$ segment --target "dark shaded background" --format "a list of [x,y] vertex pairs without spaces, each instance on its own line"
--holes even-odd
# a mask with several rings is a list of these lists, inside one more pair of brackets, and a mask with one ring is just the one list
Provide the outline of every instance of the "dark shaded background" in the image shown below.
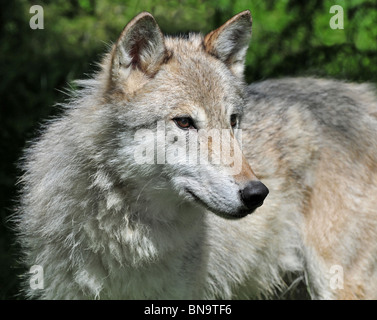
[[[154,15],[164,33],[185,34],[190,31],[207,32],[217,27],[235,14],[249,8],[253,17],[253,37],[247,58],[246,79],[250,82],[272,77],[303,75],[311,75],[349,80],[360,82],[366,81],[377,82],[377,0],[278,0],[226,0],[214,1],[192,0],[168,0],[164,1],[142,0],[60,0],[43,1],[10,0],[0,2],[0,103],[1,107],[0,126],[0,263],[0,299],[23,298],[18,296],[18,276],[23,271],[17,262],[17,247],[11,226],[7,219],[16,203],[17,195],[16,178],[19,173],[15,165],[26,143],[37,135],[40,122],[57,114],[60,110],[53,104],[66,98],[63,92],[72,80],[78,78],[87,78],[96,67],[95,62],[99,61],[102,53],[106,51],[110,43],[115,41],[125,24],[140,11],[149,11]],[[31,5],[40,4],[44,10],[44,30],[32,30],[28,24],[33,14],[29,13]],[[329,13],[330,7],[336,4],[344,8],[344,30],[332,30],[329,25],[330,18],[334,15]]]

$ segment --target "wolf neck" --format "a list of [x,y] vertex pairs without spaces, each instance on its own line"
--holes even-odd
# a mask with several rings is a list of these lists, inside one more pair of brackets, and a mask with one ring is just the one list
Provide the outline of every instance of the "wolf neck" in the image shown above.
[[189,244],[198,240],[204,231],[205,217],[204,209],[191,205],[183,204],[168,192],[157,195],[156,191],[136,189],[113,188],[99,201],[97,219],[99,230],[106,233],[109,238],[113,238],[114,242],[110,251],[116,260],[122,265],[133,265],[137,267],[155,260],[164,259],[165,254],[183,254],[182,249]]

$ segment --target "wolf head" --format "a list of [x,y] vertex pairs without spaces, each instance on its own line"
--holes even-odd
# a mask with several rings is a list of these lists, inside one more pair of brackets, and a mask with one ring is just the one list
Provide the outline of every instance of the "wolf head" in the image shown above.
[[[153,16],[145,12],[138,15],[125,27],[107,59],[104,65],[106,84],[105,100],[116,112],[114,119],[118,124],[118,154],[112,164],[116,163],[123,181],[137,180],[144,193],[160,192],[160,196],[167,192],[181,203],[196,204],[224,217],[231,218],[240,218],[253,211],[262,204],[269,190],[256,178],[241,150],[242,134],[239,128],[245,101],[243,73],[246,53],[251,35],[251,16],[249,11],[244,11],[232,18],[219,28],[206,35],[191,34],[185,38],[168,37],[163,35]],[[138,161],[137,156],[142,157],[142,161]]]

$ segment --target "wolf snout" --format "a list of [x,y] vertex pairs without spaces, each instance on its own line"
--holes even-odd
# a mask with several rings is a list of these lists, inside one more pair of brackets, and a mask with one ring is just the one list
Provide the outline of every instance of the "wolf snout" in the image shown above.
[[269,192],[269,190],[262,182],[258,181],[251,181],[247,183],[247,184],[240,192],[242,201],[247,208],[251,210],[254,210],[262,205],[264,200],[267,196]]

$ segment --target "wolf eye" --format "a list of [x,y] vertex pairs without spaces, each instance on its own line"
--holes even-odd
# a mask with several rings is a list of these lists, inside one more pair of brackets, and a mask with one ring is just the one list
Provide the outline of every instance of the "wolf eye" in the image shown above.
[[195,129],[195,127],[192,118],[188,117],[180,117],[178,118],[174,118],[173,120],[179,128],[184,129]]
[[236,114],[232,114],[230,118],[230,123],[232,128],[235,128],[238,122],[238,118]]

